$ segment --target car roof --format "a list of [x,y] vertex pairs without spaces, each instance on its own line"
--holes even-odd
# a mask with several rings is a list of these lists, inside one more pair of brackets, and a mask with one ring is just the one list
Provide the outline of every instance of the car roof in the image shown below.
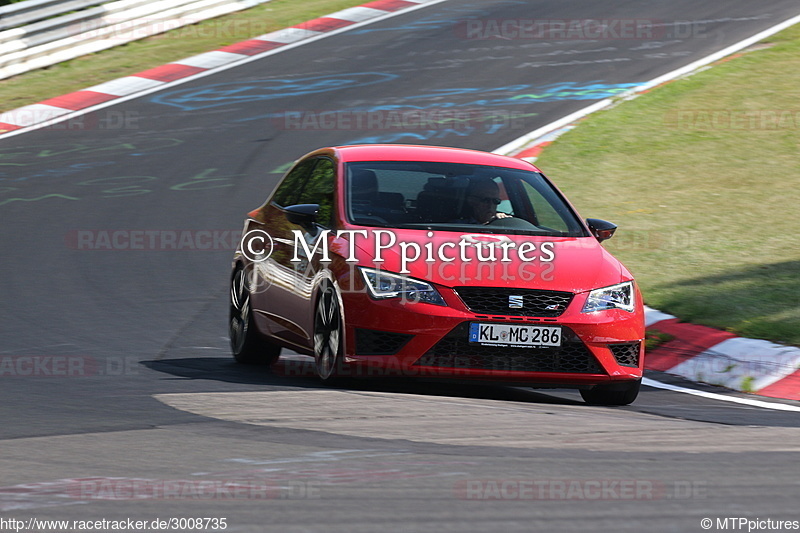
[[539,171],[534,165],[523,160],[491,153],[467,149],[447,147],[414,145],[380,144],[372,144],[370,145],[359,145],[341,146],[333,148],[337,153],[339,160],[343,162],[374,161],[424,161],[461,163],[512,168]]

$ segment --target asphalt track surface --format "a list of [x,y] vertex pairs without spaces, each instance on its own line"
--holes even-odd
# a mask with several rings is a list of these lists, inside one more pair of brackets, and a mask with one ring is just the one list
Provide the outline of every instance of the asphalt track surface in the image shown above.
[[[228,531],[701,531],[701,518],[799,519],[796,453],[800,450],[799,415],[645,388],[633,407],[589,408],[573,392],[455,383],[386,381],[353,383],[341,390],[318,386],[303,360],[289,356],[274,372],[233,365],[226,341],[226,298],[231,249],[229,232],[240,230],[244,214],[265,200],[285,164],[317,146],[376,141],[448,145],[490,150],[627,86],[652,79],[798,14],[797,1],[550,1],[450,0],[289,50],[84,116],[82,124],[37,130],[0,141],[0,224],[2,231],[0,426],[0,517],[80,520],[227,517]],[[285,111],[378,110],[382,106],[411,106],[488,111],[501,118],[493,125],[475,119],[451,129],[440,126],[400,137],[391,129],[286,127]],[[665,24],[653,38],[592,40],[578,38],[481,40],[465,38],[465,21],[521,19],[652,19]],[[103,236],[115,230],[165,232],[178,238],[178,251],[159,235],[155,250],[131,250],[121,241],[104,250]],[[184,231],[203,246],[210,242],[203,231],[217,232],[210,250],[192,250]],[[212,494],[197,488],[212,481],[224,486]],[[231,497],[224,483],[250,487]],[[125,492],[132,479],[140,480],[137,490]],[[178,482],[183,495],[164,488]]]

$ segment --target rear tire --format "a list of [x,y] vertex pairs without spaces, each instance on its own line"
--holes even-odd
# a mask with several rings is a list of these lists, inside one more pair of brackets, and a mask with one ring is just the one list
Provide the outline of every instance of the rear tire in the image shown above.
[[588,390],[580,390],[580,394],[586,403],[594,405],[615,406],[622,406],[631,404],[637,398],[641,384],[641,380],[638,380],[621,389],[619,385],[610,386],[606,385],[600,385]]
[[250,288],[245,270],[240,266],[235,270],[231,280],[230,297],[229,328],[229,335],[232,353],[235,360],[239,363],[257,365],[270,365],[276,361],[280,355],[281,347],[268,342],[260,336],[255,327],[252,316]]

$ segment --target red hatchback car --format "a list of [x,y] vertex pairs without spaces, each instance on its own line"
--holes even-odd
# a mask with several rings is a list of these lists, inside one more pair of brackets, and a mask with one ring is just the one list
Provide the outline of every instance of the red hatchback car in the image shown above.
[[577,387],[588,403],[625,406],[637,398],[643,370],[644,315],[641,295],[630,272],[599,243],[612,236],[617,226],[599,219],[582,220],[564,196],[534,165],[521,160],[472,150],[428,146],[362,145],[319,149],[299,159],[279,183],[265,204],[250,213],[232,265],[229,338],[237,362],[272,364],[284,347],[315,357],[316,372],[324,382],[342,376],[409,376],[482,379],[541,387]]

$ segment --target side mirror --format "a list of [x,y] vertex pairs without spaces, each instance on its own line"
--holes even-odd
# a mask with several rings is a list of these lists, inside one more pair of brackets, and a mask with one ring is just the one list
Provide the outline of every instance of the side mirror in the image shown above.
[[614,224],[605,220],[589,218],[586,221],[592,233],[599,242],[609,239],[613,236],[617,228],[618,227]]
[[316,233],[316,228],[315,224],[320,208],[319,204],[298,204],[296,205],[289,206],[283,209],[285,216],[290,223],[298,225],[304,228],[310,233]]

